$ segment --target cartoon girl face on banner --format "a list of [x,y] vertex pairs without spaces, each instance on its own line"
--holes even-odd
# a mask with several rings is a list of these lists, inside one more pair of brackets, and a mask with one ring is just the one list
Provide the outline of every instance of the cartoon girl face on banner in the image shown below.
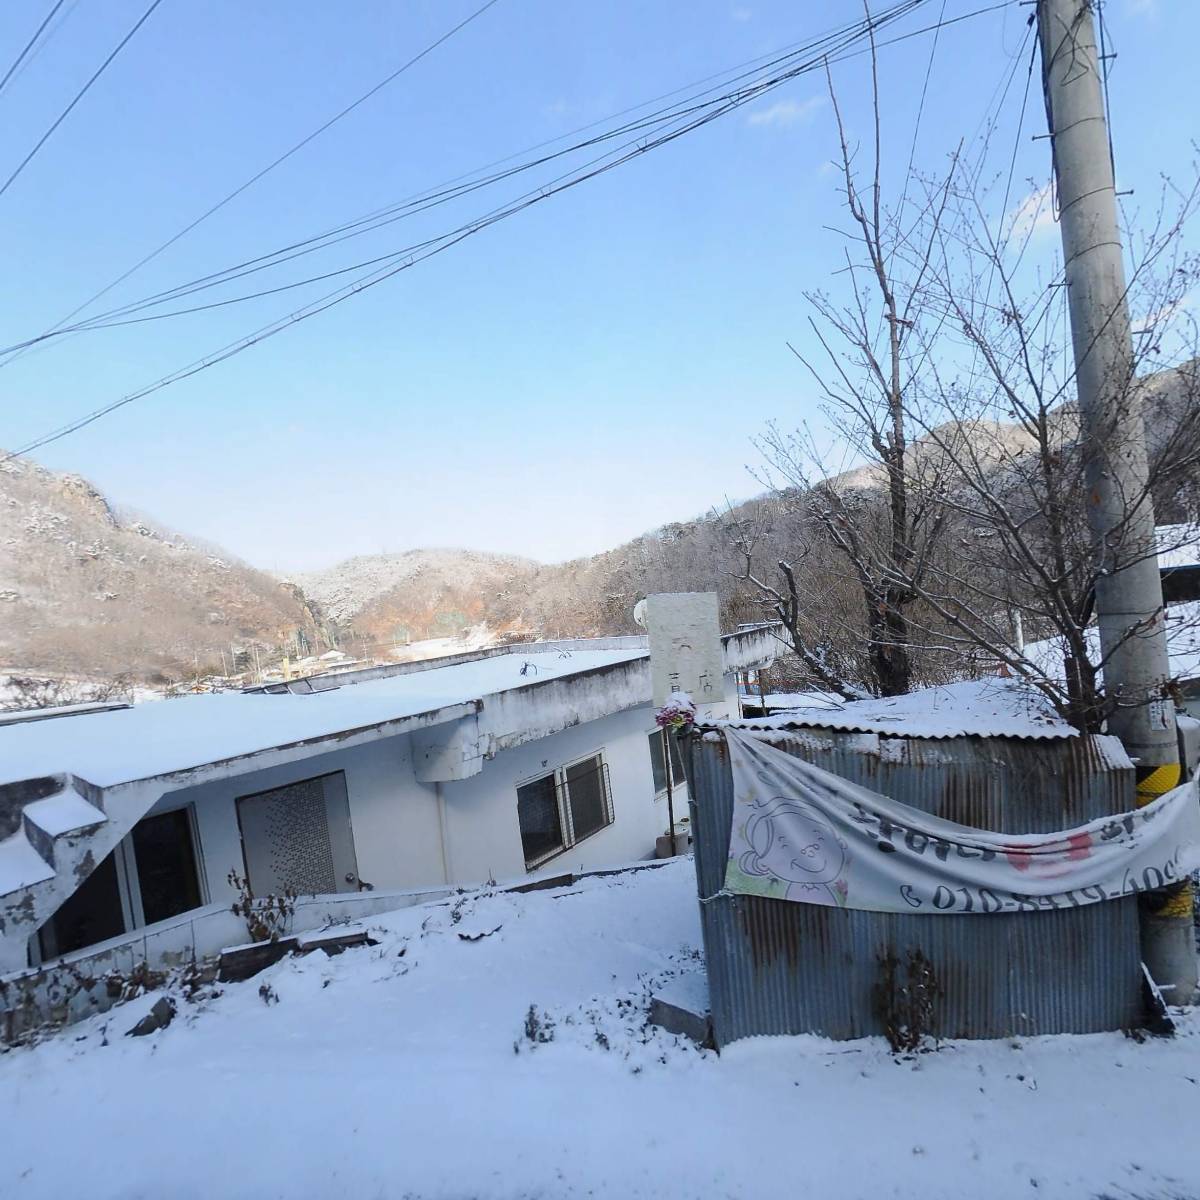
[[[787,883],[786,898],[841,905],[846,897],[846,883],[841,877],[847,861],[846,847],[814,809],[799,801],[781,796],[757,805],[744,828],[745,840],[751,848],[740,856],[738,867],[747,876],[770,877]],[[814,899],[813,892],[826,892],[828,901]]]

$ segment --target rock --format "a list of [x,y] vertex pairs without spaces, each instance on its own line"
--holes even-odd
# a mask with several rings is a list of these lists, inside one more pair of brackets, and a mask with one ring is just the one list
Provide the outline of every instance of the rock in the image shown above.
[[299,935],[298,940],[298,954],[306,954],[318,949],[323,951],[328,956],[334,956],[351,947],[377,944],[364,928],[336,928]]
[[134,1027],[127,1031],[127,1036],[145,1036],[169,1025],[175,1015],[176,1009],[174,1002],[166,997],[159,997],[149,1011]]
[[117,526],[116,518],[103,494],[88,481],[77,475],[64,475],[59,478],[58,485],[59,492],[63,497],[76,504],[90,515],[113,527]]
[[648,1018],[650,1024],[658,1026],[671,1033],[687,1037],[701,1047],[712,1047],[713,1041],[706,974],[702,971],[692,971],[669,982],[652,997]]

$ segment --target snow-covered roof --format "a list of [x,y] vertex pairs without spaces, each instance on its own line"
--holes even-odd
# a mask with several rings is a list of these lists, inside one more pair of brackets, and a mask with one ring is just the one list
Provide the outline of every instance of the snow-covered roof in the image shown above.
[[[1200,601],[1187,601],[1166,606],[1164,615],[1170,662],[1171,677],[1181,680],[1200,678]],[[1047,678],[1060,679],[1064,676],[1063,652],[1060,638],[1052,638],[1026,645],[1023,653]],[[1095,661],[1100,655],[1099,631],[1094,625],[1085,632],[1089,653]]]
[[1175,568],[1200,565],[1200,524],[1173,524],[1157,527],[1156,535],[1159,568]]
[[131,704],[126,701],[85,701],[72,704],[59,705],[36,709],[21,709],[0,713],[0,726],[27,722],[53,719],[64,716],[83,715],[128,708]]
[[1077,732],[1057,715],[1047,700],[1028,686],[1011,679],[993,678],[942,685],[891,698],[877,698],[796,709],[761,718],[726,723],[753,729],[822,728],[922,738],[944,738],[961,736],[1006,737],[1040,739],[1074,737]]
[[800,709],[822,709],[839,708],[843,702],[836,696],[820,692],[782,693],[777,692],[769,692],[761,697],[752,693],[742,694],[742,702],[754,706],[764,707],[769,711]]
[[[629,648],[533,653],[519,648],[512,653],[368,681],[308,694],[220,693],[189,696],[118,710],[0,727],[0,783],[68,772],[101,787],[155,777],[282,747],[342,737],[349,733],[434,714],[425,724],[462,717],[488,696],[645,658],[647,650]],[[521,670],[532,659],[535,669]]]

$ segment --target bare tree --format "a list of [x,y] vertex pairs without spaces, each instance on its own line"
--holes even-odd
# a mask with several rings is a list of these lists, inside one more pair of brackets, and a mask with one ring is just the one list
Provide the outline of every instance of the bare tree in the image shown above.
[[[862,465],[852,473],[835,473],[807,429],[787,433],[772,425],[759,443],[766,463],[763,478],[796,515],[797,553],[769,565],[761,562],[762,530],[735,529],[734,542],[741,557],[739,576],[785,627],[792,649],[817,682],[846,696],[902,694],[923,678],[915,669],[910,613],[942,533],[946,510],[936,501],[942,488],[940,459],[913,461],[908,400],[931,347],[913,334],[920,322],[928,269],[948,192],[927,194],[909,229],[904,226],[905,197],[894,214],[883,206],[880,92],[872,40],[872,142],[866,169],[858,167],[859,147],[851,147],[831,74],[829,84],[840,152],[841,190],[851,229],[843,233],[845,298],[837,301],[821,290],[804,293],[810,307],[809,326],[820,349],[819,358],[793,349],[820,393],[829,428]],[[915,229],[926,239],[925,255],[912,252]]]
[[852,470],[837,470],[810,431],[769,428],[760,443],[778,511],[726,522],[738,579],[785,627],[789,643],[811,680],[845,696],[894,694],[953,675],[999,673],[1023,676],[1080,730],[1097,731],[1122,699],[1103,686],[1104,662],[1091,618],[1097,580],[1156,551],[1131,536],[1136,515],[1152,502],[1178,519],[1195,519],[1200,505],[1200,342],[1188,302],[1200,289],[1200,263],[1182,238],[1198,192],[1167,187],[1157,212],[1128,232],[1134,258],[1128,299],[1139,320],[1134,372],[1119,384],[1128,406],[1143,407],[1149,418],[1150,480],[1142,495],[1124,497],[1126,519],[1099,545],[1087,527],[1088,479],[1101,449],[1082,441],[1074,398],[1074,364],[1061,268],[1037,270],[1035,238],[1053,210],[1048,186],[1008,212],[1011,170],[998,216],[988,212],[998,187],[980,184],[987,143],[971,168],[955,153],[940,180],[908,177],[898,207],[890,212],[881,201],[881,104],[873,57],[872,146],[862,168],[830,82],[840,153],[841,187],[848,220],[839,300],[823,292],[806,292],[816,356],[797,353],[821,395],[827,424]]
[[[929,354],[920,385],[904,401],[911,423],[944,466],[939,504],[948,535],[920,578],[909,576],[912,589],[938,620],[918,633],[964,651],[983,652],[1003,670],[1029,680],[1076,728],[1097,732],[1122,699],[1103,684],[1104,664],[1091,618],[1097,580],[1156,551],[1133,538],[1134,517],[1158,495],[1170,497],[1193,487],[1200,464],[1200,394],[1196,335],[1184,301],[1200,282],[1196,260],[1181,249],[1185,223],[1196,208],[1197,188],[1179,198],[1170,217],[1164,204],[1147,230],[1130,240],[1139,249],[1130,276],[1130,307],[1143,313],[1133,374],[1120,382],[1125,404],[1152,411],[1149,482],[1142,493],[1121,498],[1125,517],[1101,544],[1086,524],[1090,468],[1101,467],[1106,439],[1082,440],[1074,397],[1074,372],[1061,271],[1021,282],[1035,222],[989,221],[981,195],[969,179],[955,178],[951,215],[940,222],[933,256],[926,258],[926,307],[947,317],[957,336],[959,354]],[[1133,626],[1126,637],[1145,636],[1150,629]],[[1034,637],[1037,646],[1026,652],[1022,634]],[[1158,549],[1170,549],[1168,534]]]

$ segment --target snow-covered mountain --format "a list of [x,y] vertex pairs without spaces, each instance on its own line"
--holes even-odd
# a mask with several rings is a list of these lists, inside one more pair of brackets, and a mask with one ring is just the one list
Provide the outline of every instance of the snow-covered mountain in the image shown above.
[[405,553],[356,556],[326,569],[294,575],[292,579],[336,621],[342,624],[350,624],[380,598],[401,591],[410,613],[397,617],[414,626],[414,636],[426,637],[451,632],[447,615],[461,610],[465,625],[480,615],[487,591],[510,586],[513,581],[530,577],[538,571],[538,564],[530,559],[466,549],[435,548],[410,550]]
[[[750,500],[729,511],[672,523],[598,555],[551,565],[477,549],[418,549],[399,554],[358,556],[326,569],[280,580],[245,565],[223,552],[157,528],[149,519],[117,513],[99,491],[78,476],[55,474],[27,460],[0,464],[0,670],[52,670],[109,677],[129,673],[144,679],[156,670],[176,677],[220,664],[220,653],[236,642],[255,642],[278,654],[301,628],[314,650],[336,640],[353,653],[385,658],[403,643],[463,641],[463,646],[528,636],[588,636],[633,632],[632,605],[649,591],[712,590],[721,594],[725,627],[763,616],[737,577],[746,568],[733,542],[752,531],[765,569],[795,552],[795,506],[771,494]],[[1148,439],[1153,453],[1197,394],[1193,365],[1151,377],[1146,397]],[[1017,425],[978,421],[955,428],[982,461],[991,461],[1002,474],[1032,451],[1031,436]],[[1154,498],[1160,521],[1191,520],[1200,506],[1200,472],[1192,472],[1192,481]],[[884,486],[882,472],[867,465],[838,476],[833,486],[870,493]],[[914,471],[940,453],[930,439],[915,439],[912,450]],[[1066,405],[1056,415],[1064,442],[1075,437],[1076,414]],[[827,570],[814,558],[809,559],[811,573]]]
[[158,673],[170,678],[220,667],[222,651],[231,656],[233,645],[273,647],[303,628],[314,646],[320,642],[319,619],[300,592],[218,550],[189,541],[141,518],[121,516],[99,490],[79,476],[53,472],[29,460],[15,459],[0,463],[0,670],[67,673],[75,677],[130,675],[144,680]]

